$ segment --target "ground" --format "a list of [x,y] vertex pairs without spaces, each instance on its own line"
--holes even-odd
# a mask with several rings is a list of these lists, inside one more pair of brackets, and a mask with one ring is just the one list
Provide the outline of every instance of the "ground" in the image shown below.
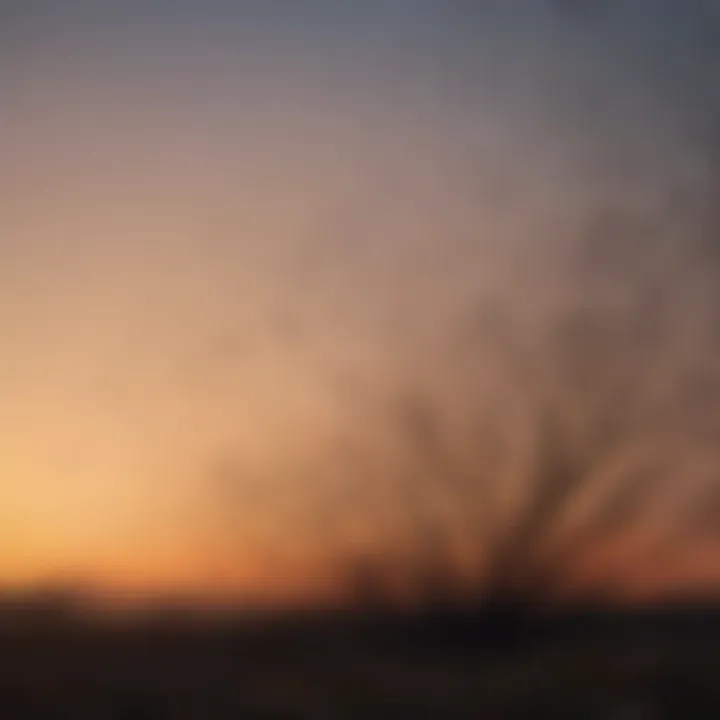
[[636,617],[553,622],[539,629],[529,627],[514,635],[492,633],[493,619],[463,618],[402,619],[317,616],[268,621],[216,620],[210,623],[166,618],[150,622],[113,625],[44,617],[4,624],[0,649],[0,718],[116,719],[129,718],[205,719],[242,718],[445,718],[720,718],[720,623],[714,615],[695,615],[679,619]]

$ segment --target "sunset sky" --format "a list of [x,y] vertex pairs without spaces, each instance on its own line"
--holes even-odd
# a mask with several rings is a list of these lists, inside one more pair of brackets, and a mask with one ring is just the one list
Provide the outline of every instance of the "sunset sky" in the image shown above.
[[[635,291],[654,278],[663,286],[663,303],[645,308],[648,323],[662,316],[661,349],[637,370],[633,355],[619,361],[643,383],[650,378],[675,410],[628,442],[655,449],[672,485],[615,550],[618,567],[632,566],[632,551],[670,525],[697,488],[713,489],[713,474],[720,470],[718,350],[720,239],[706,238],[720,141],[720,6],[699,0],[603,2],[387,0],[346,1],[36,0],[0,10],[0,579],[6,585],[70,581],[147,594],[174,591],[282,595],[313,586],[314,532],[282,510],[282,497],[322,498],[329,453],[348,435],[380,459],[379,476],[393,473],[393,427],[382,429],[382,398],[398,387],[422,388],[450,427],[490,396],[518,395],[491,340],[477,339],[476,325],[488,317],[516,342],[543,386],[556,319],[573,307],[607,301],[632,304]],[[609,282],[577,266],[574,256],[599,214],[625,212],[649,231],[629,242]],[[720,580],[720,555],[698,536],[674,565],[636,567],[635,584],[656,587]],[[524,452],[522,413],[508,399],[494,421],[515,460]],[[522,497],[522,472],[511,461],[503,478],[509,496]],[[233,466],[231,493],[218,467]],[[332,483],[352,483],[338,471]],[[691,383],[704,378],[699,397]]]

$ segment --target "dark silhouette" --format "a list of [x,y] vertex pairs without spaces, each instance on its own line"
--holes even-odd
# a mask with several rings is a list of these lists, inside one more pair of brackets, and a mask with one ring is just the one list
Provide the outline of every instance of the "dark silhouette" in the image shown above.
[[[471,338],[460,343],[461,358],[445,362],[455,395],[445,397],[419,381],[399,380],[387,395],[367,387],[343,397],[343,411],[351,420],[317,467],[298,467],[298,475],[314,475],[317,487],[293,490],[290,484],[263,482],[260,489],[230,463],[222,482],[244,499],[277,509],[285,532],[292,527],[301,540],[310,539],[329,560],[350,599],[367,609],[405,602],[428,609],[466,608],[503,610],[538,607],[565,597],[586,557],[649,516],[685,472],[683,451],[718,419],[718,377],[696,372],[672,379],[673,346],[687,315],[674,274],[676,258],[659,230],[667,218],[648,219],[621,207],[608,207],[597,214],[568,255],[567,297],[536,339],[528,339],[512,317],[482,307],[471,321]],[[695,531],[708,536],[717,514],[712,483],[690,502],[690,511],[656,543],[655,558],[676,559]],[[490,373],[495,396],[489,400],[477,386],[475,373]],[[383,454],[372,438],[379,434],[392,448]],[[516,486],[509,501],[502,493],[510,482]],[[605,591],[599,584],[593,591],[599,600]]]

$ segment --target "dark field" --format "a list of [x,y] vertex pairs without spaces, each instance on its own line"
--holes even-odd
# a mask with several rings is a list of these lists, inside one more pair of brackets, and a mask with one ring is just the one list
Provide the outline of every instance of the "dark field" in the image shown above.
[[720,718],[720,616],[708,611],[678,609],[628,614],[589,613],[539,618],[501,613],[412,617],[330,614],[257,619],[230,617],[206,619],[173,614],[119,621],[90,621],[59,610],[26,606],[5,611],[0,652],[0,718],[179,718]]

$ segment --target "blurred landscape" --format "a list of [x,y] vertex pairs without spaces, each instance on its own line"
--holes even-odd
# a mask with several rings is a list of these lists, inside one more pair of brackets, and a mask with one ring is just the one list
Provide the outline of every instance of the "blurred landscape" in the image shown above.
[[293,0],[124,0],[121,4],[76,0],[0,2],[0,720],[163,718],[588,718],[624,720],[720,717],[720,6],[711,0]]

